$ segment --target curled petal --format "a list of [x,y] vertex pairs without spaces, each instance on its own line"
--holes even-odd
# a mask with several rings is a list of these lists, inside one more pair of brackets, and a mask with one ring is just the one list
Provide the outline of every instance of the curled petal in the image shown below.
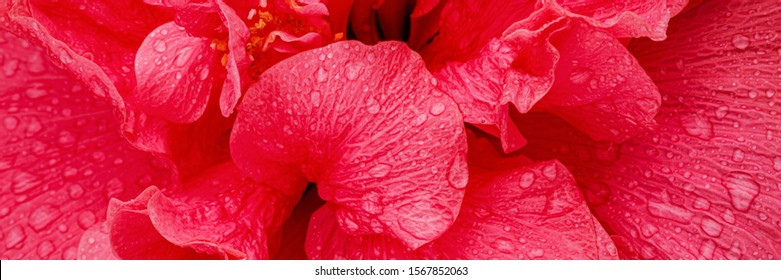
[[420,250],[428,253],[439,259],[617,259],[617,252],[615,246],[603,228],[592,216],[573,178],[562,164],[554,161],[550,161],[521,167],[511,167],[507,164],[504,170],[489,170],[472,169],[470,183],[467,189],[461,213],[452,227],[438,239]]
[[[621,144],[593,142],[555,118],[538,115],[519,122],[529,140],[525,154],[536,159],[557,158],[572,168],[594,213],[610,232],[623,240],[639,257],[649,259],[777,259],[781,253],[780,206],[781,160],[778,156],[781,145],[781,121],[777,112],[779,85],[775,71],[777,60],[777,27],[765,19],[779,19],[779,7],[770,3],[748,3],[737,1],[709,1],[671,21],[668,41],[656,43],[648,40],[631,41],[629,48],[659,87],[664,102],[657,117],[658,129]],[[748,11],[761,11],[766,18],[761,20]],[[735,16],[724,17],[725,10]],[[757,55],[766,52],[767,57]]]
[[604,32],[577,21],[573,21],[570,27],[555,34],[551,40],[560,55],[555,71],[555,81],[550,90],[534,109],[553,112],[596,140],[605,141],[622,142],[638,134],[652,129],[655,125],[653,118],[659,109],[661,98],[655,85],[628,50],[616,39]]
[[389,42],[370,47],[354,41],[334,43],[326,47],[302,53],[271,68],[261,76],[261,81],[250,88],[240,110],[231,138],[231,151],[237,165],[260,180],[275,171],[292,170],[301,172],[317,185],[321,198],[338,206],[337,213],[341,228],[352,234],[381,234],[398,239],[413,249],[439,236],[455,220],[466,183],[466,144],[461,116],[452,100],[433,87],[433,79],[418,56],[401,43]]
[[[289,215],[295,204],[295,197],[288,197],[263,184],[255,182],[243,176],[232,163],[227,163],[209,170],[201,177],[195,178],[185,186],[185,192],[178,192],[169,198],[155,187],[151,187],[136,198],[127,202],[112,201],[110,205],[108,225],[112,248],[118,257],[126,259],[190,259],[207,258],[230,259],[265,259],[269,257],[268,244],[269,236],[277,234],[283,222]],[[294,184],[304,184],[302,180],[293,178],[289,183]]]
[[207,106],[209,97],[214,80],[213,69],[219,66],[216,51],[210,47],[211,41],[205,38],[192,37],[185,32],[184,28],[178,26],[172,21],[157,28],[145,39],[136,55],[135,68],[138,86],[130,97],[131,102],[146,113],[152,115],[161,116],[173,122],[182,123],[192,122],[200,118]]
[[587,1],[565,0],[545,0],[545,4],[553,7],[568,16],[582,19],[593,26],[607,31],[617,37],[647,37],[658,41],[666,39],[666,31],[670,18],[686,6],[687,0],[619,1],[601,1],[591,0]]

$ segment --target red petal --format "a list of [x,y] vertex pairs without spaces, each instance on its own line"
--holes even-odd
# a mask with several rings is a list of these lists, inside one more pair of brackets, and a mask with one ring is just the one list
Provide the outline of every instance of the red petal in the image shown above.
[[642,1],[636,0],[615,2],[611,1],[602,1],[592,0],[588,1],[572,0],[557,0],[557,4],[565,9],[561,12],[569,16],[583,19],[593,26],[607,31],[617,37],[649,37],[655,40],[665,40],[667,25],[670,17],[680,11],[686,4],[687,0],[646,0]]
[[221,0],[215,0],[220,10],[220,16],[229,31],[228,42],[228,58],[226,67],[227,71],[227,75],[219,101],[221,111],[223,116],[228,117],[232,114],[244,89],[249,83],[249,79],[246,75],[250,62],[246,49],[249,38],[249,29],[233,9]]
[[550,91],[535,109],[551,111],[560,116],[596,140],[621,142],[640,133],[651,129],[655,125],[654,118],[661,102],[657,88],[638,63],[619,41],[608,34],[573,20],[571,27],[555,34],[551,40],[561,56],[555,70],[555,81]]
[[[106,94],[117,96],[115,88],[124,93],[135,87],[135,78],[133,74],[134,54],[148,33],[158,26],[173,19],[173,15],[164,9],[150,6],[139,0],[129,1],[110,1],[88,2],[72,0],[54,2],[48,1],[15,1],[9,13],[13,23],[20,32],[35,39],[34,43],[42,45],[51,52],[52,56],[58,58],[57,63],[74,72],[78,78],[96,89],[100,88]],[[100,83],[94,86],[90,83]]]
[[117,130],[119,122],[113,112],[113,106],[104,98],[99,98],[90,92],[72,76],[56,67],[46,60],[41,50],[3,31],[0,35],[0,61],[4,62],[0,76],[4,78],[0,86],[0,161],[0,226],[5,240],[0,247],[0,259],[74,259],[77,255],[77,245],[84,230],[103,221],[109,198],[115,197],[124,199],[132,197],[149,184],[169,185],[171,174],[157,159],[130,147]]
[[339,226],[339,222],[337,216],[338,206],[331,204],[327,204],[315,212],[312,217],[307,234],[305,249],[309,259],[346,259],[350,260],[373,259],[380,259],[384,260],[393,259],[418,259],[421,257],[414,251],[409,249],[401,242],[395,239],[381,235],[361,235],[357,236],[348,234]]
[[291,260],[304,260],[308,258],[304,247],[311,215],[325,203],[319,196],[315,187],[309,187],[294,209],[292,214],[283,225],[280,235],[279,242],[272,242],[269,246],[271,251],[276,253],[272,255],[272,259]]
[[108,231],[107,224],[104,222],[95,225],[86,230],[79,241],[77,258],[85,260],[114,260],[119,258],[114,253],[111,246],[109,233]]
[[408,246],[415,248],[439,236],[455,218],[466,181],[465,151],[466,146],[461,117],[454,103],[431,85],[432,78],[417,55],[401,43],[389,42],[368,47],[358,42],[338,42],[323,48],[305,52],[274,66],[260,77],[261,82],[251,86],[241,107],[231,139],[232,154],[238,165],[260,180],[280,169],[300,170],[312,181],[318,184],[320,194],[325,200],[340,205],[337,214],[342,228],[353,234],[382,234],[399,239]]
[[[554,80],[554,69],[560,55],[548,41],[552,33],[563,27],[567,23],[558,19],[552,20],[544,13],[519,23],[509,29],[501,38],[492,40],[474,57],[464,63],[450,62],[435,74],[440,81],[439,88],[455,99],[464,114],[465,121],[500,137],[505,152],[511,152],[523,146],[525,141],[509,118],[509,113],[516,110],[511,108],[511,103],[522,112],[526,112],[548,92]],[[550,21],[538,30],[525,29]]]
[[[527,18],[535,11],[536,1],[485,1],[460,0],[456,1],[449,1],[445,4],[440,13],[442,15],[439,22],[432,22],[439,27],[439,34],[420,52],[429,65],[438,68],[451,61],[463,61],[479,55],[482,50],[495,38],[500,38],[505,30],[514,23]],[[421,13],[427,9],[421,8],[417,12]]]
[[777,107],[779,86],[776,72],[765,69],[776,69],[778,43],[775,35],[777,28],[770,20],[779,19],[779,7],[770,3],[747,4],[743,2],[710,1],[672,20],[668,42],[655,43],[645,40],[632,42],[630,48],[660,88],[664,102],[657,119],[659,130],[619,145],[591,142],[559,122],[541,119],[528,119],[524,126],[530,140],[528,154],[537,158],[557,157],[572,167],[595,214],[611,232],[627,239],[643,258],[674,259],[777,259],[781,254],[781,188],[779,148],[781,128]]
[[206,108],[214,79],[212,73],[214,68],[219,67],[216,51],[210,47],[211,40],[188,35],[183,28],[169,22],[157,28],[146,38],[136,54],[135,69],[137,77],[138,87],[130,97],[130,101],[146,113],[152,115],[160,116],[173,122],[182,123],[193,122],[201,116]]
[[[136,199],[126,202],[113,201],[109,213],[109,224],[111,243],[118,257],[129,259],[227,258],[268,259],[268,237],[277,233],[292,210],[297,196],[284,196],[264,184],[257,183],[243,176],[232,163],[226,163],[208,171],[200,177],[192,179],[187,185],[185,192],[175,193],[170,199],[154,187],[148,189]],[[304,184],[300,179],[293,179],[290,183]]]
[[460,214],[453,226],[442,237],[420,250],[430,250],[438,259],[617,259],[617,252],[612,240],[592,216],[573,178],[561,163],[550,161],[522,167],[507,165],[504,170],[489,171],[473,168],[470,174],[471,178]]

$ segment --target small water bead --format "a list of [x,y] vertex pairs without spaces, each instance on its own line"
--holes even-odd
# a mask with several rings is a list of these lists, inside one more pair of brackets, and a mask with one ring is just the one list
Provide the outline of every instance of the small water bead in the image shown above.
[[744,50],[748,48],[750,44],[750,38],[741,34],[736,34],[738,35],[734,35],[732,39],[732,43],[734,47],[740,50]]

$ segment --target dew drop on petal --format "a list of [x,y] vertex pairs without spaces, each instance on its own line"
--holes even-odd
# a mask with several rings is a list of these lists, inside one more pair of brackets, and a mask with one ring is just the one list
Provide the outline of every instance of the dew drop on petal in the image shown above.
[[520,178],[519,185],[522,188],[528,188],[534,183],[536,175],[532,172],[527,172],[523,174],[522,174]]
[[159,52],[163,52],[166,51],[167,47],[166,43],[162,40],[159,40],[155,42],[153,47],[155,51]]
[[759,193],[760,189],[756,181],[754,181],[751,175],[741,172],[732,172],[727,175],[723,181],[723,185],[728,191],[732,204],[737,210],[746,211],[750,208],[751,204]]
[[717,237],[721,235],[723,228],[722,224],[708,217],[706,217],[702,219],[701,223],[701,227],[703,231],[704,232],[708,235],[712,237]]
[[380,163],[371,168],[368,172],[369,175],[376,178],[379,178],[387,176],[391,170],[391,166],[389,165]]
[[734,35],[732,39],[732,43],[734,47],[740,50],[744,50],[748,47],[750,43],[750,39],[746,36],[739,34],[738,35]]
[[430,109],[430,113],[435,116],[439,116],[440,115],[444,112],[445,108],[445,106],[443,103],[439,102],[435,102],[431,107]]
[[45,204],[40,206],[33,210],[28,219],[28,222],[30,226],[34,231],[39,232],[47,227],[56,219],[62,214],[58,209],[53,206],[48,204]]

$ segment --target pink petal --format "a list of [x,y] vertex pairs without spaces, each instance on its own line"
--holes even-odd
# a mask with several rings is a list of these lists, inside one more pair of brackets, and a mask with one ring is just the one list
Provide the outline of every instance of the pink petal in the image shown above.
[[775,69],[778,57],[777,27],[768,21],[781,15],[776,4],[710,1],[672,20],[668,41],[656,43],[645,40],[632,42],[630,48],[660,88],[664,102],[657,119],[659,130],[621,144],[596,143],[548,117],[524,120],[524,131],[530,131],[527,154],[536,158],[556,157],[572,167],[595,214],[611,232],[626,239],[643,259],[777,259],[781,254],[781,187],[779,150],[781,129],[777,106],[780,90],[776,73],[764,69]]
[[119,259],[112,250],[107,224],[104,221],[91,227],[84,232],[78,244],[78,251],[77,258],[84,260],[114,260]]
[[[501,1],[497,0],[491,1],[456,0],[446,2],[440,13],[439,22],[431,22],[434,26],[438,25],[438,33],[428,45],[420,51],[429,66],[438,69],[448,62],[453,61],[463,61],[479,55],[486,45],[496,38],[500,38],[507,28],[516,22],[526,19],[536,10],[535,5],[537,1]],[[422,13],[427,9],[415,7],[418,13]],[[425,7],[432,4],[424,3]]]
[[[170,199],[155,187],[150,187],[136,199],[126,202],[112,201],[109,211],[109,233],[113,249],[117,256],[126,259],[177,259],[181,258],[260,259],[268,258],[268,238],[278,233],[284,221],[290,214],[298,196],[284,196],[273,188],[245,177],[232,163],[227,163],[210,170],[186,184],[184,192],[177,192]],[[294,184],[304,184],[299,178],[289,181]]]
[[470,181],[460,215],[451,228],[438,239],[420,250],[432,252],[435,258],[444,259],[613,259],[618,258],[615,245],[601,226],[592,216],[573,178],[562,164],[554,161],[550,161],[519,167],[506,166],[504,170],[483,170],[474,167],[470,175]]
[[452,101],[431,86],[433,79],[418,56],[401,43],[389,42],[368,47],[358,42],[337,42],[326,47],[305,52],[277,64],[262,75],[259,82],[250,88],[241,106],[231,139],[232,156],[238,165],[260,181],[281,170],[300,171],[311,181],[317,183],[320,195],[326,201],[338,205],[337,214],[342,229],[354,235],[367,234],[381,234],[398,239],[411,248],[415,248],[439,236],[455,219],[466,182],[465,139],[460,114]]
[[227,74],[219,101],[221,111],[223,116],[228,117],[232,114],[244,89],[249,83],[249,77],[245,76],[250,63],[246,48],[249,37],[249,31],[246,25],[236,13],[235,10],[226,4],[221,0],[215,0],[220,10],[220,16],[229,31],[228,42],[228,56],[226,68]]
[[349,260],[376,259],[388,260],[393,259],[420,259],[418,253],[410,249],[403,243],[393,238],[378,234],[362,235],[351,235],[340,228],[337,214],[338,207],[332,204],[322,207],[313,214],[309,227],[305,246],[308,259],[345,259]]
[[77,244],[85,230],[104,220],[109,198],[127,199],[136,195],[149,184],[167,185],[171,183],[171,174],[164,162],[150,155],[136,150],[126,143],[117,129],[119,125],[111,105],[106,99],[95,96],[66,71],[61,70],[48,61],[41,50],[3,31],[0,35],[0,59],[3,63],[0,87],[0,160],[0,225],[3,241],[0,247],[0,259],[72,259],[77,257]]
[[642,132],[652,129],[655,124],[653,118],[657,113],[661,100],[657,88],[635,59],[620,42],[608,34],[574,20],[570,28],[556,33],[551,40],[561,56],[555,70],[555,81],[551,89],[535,109],[553,112],[561,117],[596,140],[622,142]]
[[283,225],[278,242],[272,241],[269,247],[272,254],[272,259],[291,260],[304,260],[308,258],[304,247],[306,241],[307,232],[312,214],[325,203],[319,196],[315,187],[309,187],[303,195],[294,209],[293,212]]
[[[683,8],[688,1],[684,0],[621,1],[617,2],[592,0],[588,1],[564,0],[559,0],[554,3],[560,5],[563,9],[562,13],[570,17],[581,18],[593,26],[607,31],[617,37],[648,37],[657,41],[666,39],[666,30],[669,19]],[[555,1],[550,1],[552,5]]]
[[214,79],[215,68],[219,67],[219,59],[215,50],[210,47],[211,40],[198,37],[192,37],[186,33],[185,29],[171,22],[160,26],[147,36],[136,54],[135,67],[138,87],[130,97],[130,101],[147,114],[159,116],[176,123],[190,123],[200,118],[206,108]]
[[168,11],[148,5],[139,0],[129,1],[115,1],[87,2],[78,0],[54,1],[15,1],[10,10],[10,27],[19,33],[31,37],[33,43],[42,45],[57,59],[55,63],[73,71],[77,77],[100,94],[119,97],[117,91],[126,93],[135,86],[135,78],[133,74],[134,54],[146,36],[150,32],[158,26],[174,18]]
[[[549,18],[546,13],[518,23],[507,30],[501,38],[491,40],[476,56],[465,62],[450,61],[434,75],[440,80],[439,89],[451,96],[458,104],[464,115],[464,120],[500,138],[505,152],[511,152],[523,146],[526,141],[509,118],[510,111],[520,110],[526,112],[547,93],[554,81],[554,70],[559,57],[557,50],[549,43],[550,35],[567,25],[565,21]],[[537,29],[529,29],[542,24],[542,22],[550,22]]]

